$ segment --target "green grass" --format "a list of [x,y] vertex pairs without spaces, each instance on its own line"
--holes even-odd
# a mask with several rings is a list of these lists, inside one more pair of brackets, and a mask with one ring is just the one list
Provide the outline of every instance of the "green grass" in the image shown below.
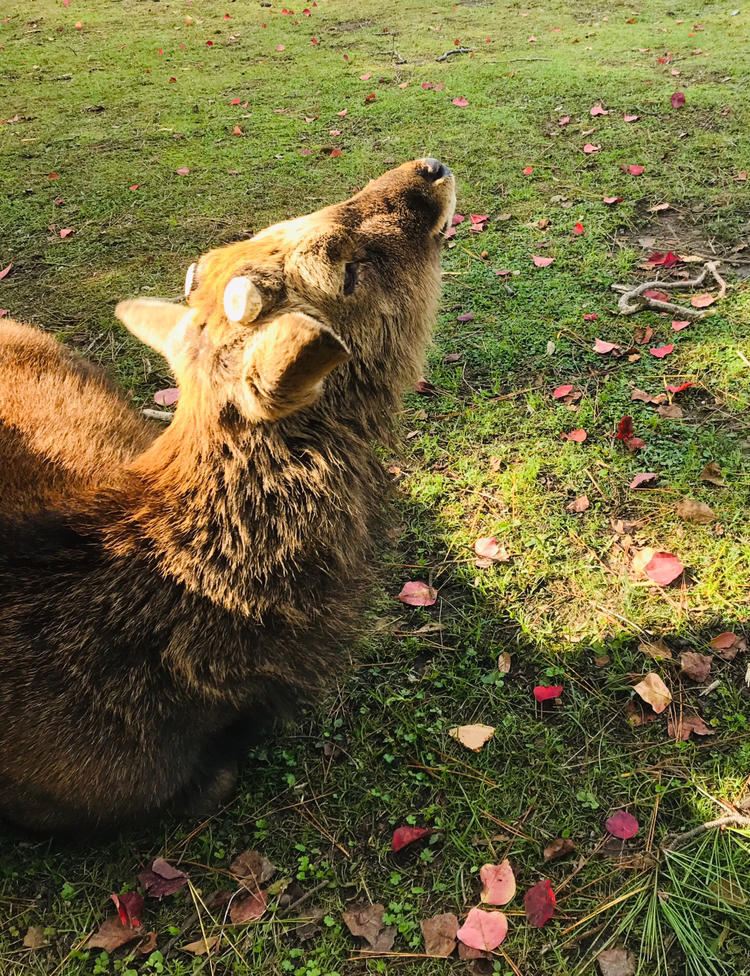
[[[678,5],[516,4],[321,0],[309,18],[252,3],[70,2],[10,0],[0,22],[0,118],[20,120],[0,125],[0,265],[15,264],[0,286],[0,306],[63,337],[109,369],[138,405],[171,380],[163,362],[127,335],[111,315],[116,300],[139,294],[179,295],[187,265],[204,250],[343,197],[392,164],[427,153],[445,159],[457,173],[460,213],[491,216],[483,235],[460,228],[445,256],[445,293],[427,372],[439,395],[406,397],[404,453],[386,461],[401,468],[391,538],[383,540],[383,577],[353,669],[319,708],[254,752],[234,804],[206,825],[167,823],[102,847],[73,849],[9,834],[0,846],[0,970],[4,974],[221,973],[314,976],[388,972],[432,976],[466,971],[466,962],[401,957],[363,960],[340,915],[352,902],[381,901],[399,932],[393,952],[421,954],[420,918],[478,904],[478,866],[510,856],[521,891],[547,876],[558,891],[557,917],[539,932],[524,923],[520,894],[510,906],[510,935],[487,972],[559,975],[596,973],[595,952],[618,939],[640,958],[640,974],[750,974],[746,908],[717,903],[707,878],[747,878],[750,859],[742,834],[708,835],[677,855],[656,857],[661,838],[711,819],[746,795],[750,744],[746,657],[712,665],[720,686],[706,696],[678,671],[680,650],[707,652],[712,635],[747,627],[750,588],[749,492],[750,292],[742,282],[750,265],[748,182],[737,177],[750,169],[750,15],[727,4]],[[676,335],[656,313],[619,316],[611,283],[644,280],[636,265],[654,249],[735,259],[722,267],[731,287],[712,315]],[[232,929],[207,963],[179,949],[216,926],[198,900],[225,886],[231,857],[255,846],[312,897],[294,917],[277,905],[249,929]],[[108,959],[79,945],[110,914],[109,892],[135,886],[137,872],[157,854],[181,861],[196,889],[148,906],[147,924],[160,935],[155,957],[121,950]],[[663,674],[679,709],[698,710],[717,734],[684,744],[669,739],[665,718],[631,729],[625,711],[635,682],[649,669]],[[685,585],[661,589],[634,578],[617,520],[632,523],[630,545],[676,553],[687,568]],[[624,857],[600,845],[605,817],[624,806],[644,825]],[[696,385],[678,396],[685,418],[669,421],[630,397],[634,386],[655,393],[686,379]],[[592,353],[596,336],[630,346],[636,326],[655,330],[637,363]],[[435,608],[410,611],[393,599],[407,579],[424,579],[441,589]],[[457,745],[447,729],[473,721],[497,726],[495,738],[476,756]],[[512,559],[487,570],[476,569],[471,546],[482,535],[498,535]],[[408,822],[438,830],[422,848],[391,855],[391,831]],[[718,522],[695,526],[676,517],[674,504],[685,496],[711,504]],[[632,455],[612,435],[628,412],[647,447]],[[643,633],[665,638],[675,660],[655,663],[637,649]],[[575,840],[574,857],[544,865],[542,847],[561,834]],[[559,681],[565,688],[560,705],[535,706],[530,688]],[[32,952],[21,945],[28,925],[47,926],[49,946]],[[576,413],[551,398],[561,382],[584,393]],[[698,480],[709,460],[719,463],[728,484],[721,489]],[[632,493],[627,485],[638,471],[659,472],[655,489]],[[294,927],[309,917],[321,918],[311,940],[301,941]],[[589,431],[585,444],[563,443],[559,435],[579,426]],[[435,62],[456,40],[476,53]],[[569,515],[566,504],[586,492],[590,510]],[[674,341],[674,354],[657,361],[647,348]],[[534,268],[531,253],[556,257],[549,269]],[[495,665],[500,652],[512,654],[505,678]],[[675,89],[687,94],[683,109],[669,105]],[[419,635],[421,625],[440,621],[444,629]],[[639,178],[619,167],[643,164]],[[600,101],[610,115],[589,116]]]

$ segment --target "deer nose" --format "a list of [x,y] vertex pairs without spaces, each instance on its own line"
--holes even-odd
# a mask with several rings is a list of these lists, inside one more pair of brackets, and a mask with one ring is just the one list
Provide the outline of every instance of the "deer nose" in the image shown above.
[[450,175],[451,171],[447,166],[435,158],[428,157],[421,160],[425,168],[421,171],[423,176],[428,182],[433,183],[441,179]]

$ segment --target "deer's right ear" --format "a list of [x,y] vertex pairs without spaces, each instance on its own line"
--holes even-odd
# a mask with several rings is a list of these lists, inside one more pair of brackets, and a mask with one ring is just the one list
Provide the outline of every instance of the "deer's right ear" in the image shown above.
[[198,329],[195,323],[195,312],[183,305],[149,298],[122,301],[115,307],[115,315],[127,327],[130,332],[165,358],[169,363],[173,371],[178,374],[186,355],[189,355],[198,337]]

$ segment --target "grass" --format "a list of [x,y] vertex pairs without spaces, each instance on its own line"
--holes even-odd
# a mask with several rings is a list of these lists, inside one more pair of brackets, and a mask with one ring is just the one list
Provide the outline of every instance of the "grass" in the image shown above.
[[[460,213],[490,215],[482,235],[461,226],[445,256],[445,293],[427,373],[438,394],[406,397],[404,451],[386,463],[400,467],[393,533],[383,541],[383,575],[355,666],[321,706],[254,752],[232,807],[203,825],[167,823],[101,847],[72,849],[10,834],[0,845],[0,964],[3,974],[283,974],[323,976],[394,972],[424,976],[466,971],[468,962],[424,959],[419,920],[446,910],[462,915],[479,900],[478,866],[510,856],[521,890],[548,876],[558,893],[558,914],[542,931],[525,924],[519,896],[510,906],[510,935],[484,972],[565,975],[594,973],[596,951],[621,941],[637,956],[640,974],[750,974],[747,908],[716,881],[746,885],[750,863],[743,833],[709,834],[674,855],[658,855],[661,838],[711,819],[747,794],[750,742],[746,657],[712,663],[719,685],[708,695],[678,671],[680,650],[706,652],[715,633],[747,627],[750,571],[748,440],[750,312],[748,205],[750,16],[725,4],[682,5],[515,4],[321,0],[308,17],[254,4],[60,3],[9,1],[0,24],[0,118],[0,171],[0,267],[14,265],[0,285],[0,306],[55,333],[105,365],[138,405],[171,380],[162,361],[124,333],[110,312],[117,299],[136,294],[180,294],[186,266],[203,250],[343,197],[392,164],[429,153],[448,161],[458,176]],[[620,317],[610,283],[644,280],[636,265],[656,249],[721,258],[731,289],[712,315],[677,334],[654,312]],[[232,930],[213,954],[197,959],[179,948],[217,927],[201,901],[227,884],[226,869],[234,854],[256,846],[310,897],[297,915],[284,914],[277,895],[260,923]],[[159,935],[155,953],[88,951],[81,942],[109,913],[108,894],[134,887],[138,871],[156,854],[180,861],[195,886],[148,908],[147,923]],[[391,958],[364,959],[340,917],[353,902],[381,902],[398,933]],[[657,721],[633,729],[625,718],[635,681],[656,669],[672,689],[676,703]],[[687,568],[683,584],[647,586],[630,571],[629,545],[675,552]],[[655,393],[687,379],[696,385],[678,396],[684,419],[667,420],[631,397],[634,386]],[[636,325],[655,329],[638,362],[605,358],[590,351],[596,337],[631,345]],[[600,845],[605,817],[623,806],[636,815],[643,829],[625,846]],[[670,737],[664,717],[696,709],[716,734],[685,743]],[[407,579],[424,579],[441,591],[435,608],[408,610],[392,598]],[[496,737],[477,755],[461,749],[447,729],[474,721],[496,726]],[[512,558],[485,571],[474,567],[473,541],[496,534]],[[403,823],[436,829],[423,847],[392,855],[390,832]],[[685,496],[711,504],[718,520],[701,526],[678,519],[674,504]],[[612,435],[628,413],[647,448],[632,455]],[[541,848],[558,835],[575,841],[574,857],[545,865]],[[655,663],[637,648],[642,637],[665,637],[674,659]],[[563,683],[561,703],[535,706],[533,684]],[[584,395],[575,413],[550,394],[558,384],[572,383]],[[32,951],[21,944],[28,925],[45,926],[48,946]],[[635,493],[626,487],[637,471],[659,472],[656,488]],[[709,461],[720,464],[724,488],[699,481]],[[586,492],[591,508],[576,516],[565,505]],[[585,444],[562,442],[559,434],[583,426]],[[457,41],[476,52],[435,61]],[[669,341],[676,351],[659,361],[646,350]],[[546,270],[533,267],[531,253],[556,257]],[[498,672],[497,656],[510,651],[510,673]],[[297,925],[312,918],[312,938],[301,940]],[[675,89],[687,94],[683,109],[669,104]],[[623,173],[622,165],[644,165],[641,177]],[[610,114],[589,116],[600,101]]]

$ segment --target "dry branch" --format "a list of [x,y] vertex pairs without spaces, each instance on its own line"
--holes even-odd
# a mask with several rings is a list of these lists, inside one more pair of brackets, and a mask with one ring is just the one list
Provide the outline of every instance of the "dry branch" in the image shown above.
[[453,55],[468,54],[472,53],[472,49],[463,47],[456,47],[458,48],[451,49],[447,51],[442,55],[434,59],[438,62],[442,62],[446,60]]
[[683,845],[695,837],[710,829],[728,826],[739,826],[750,830],[750,817],[738,813],[728,815],[704,823],[697,827],[683,833],[667,835],[659,847],[663,851],[669,851]]
[[632,288],[626,285],[614,284],[610,287],[621,294],[617,307],[622,315],[629,315],[646,308],[683,316],[692,320],[697,320],[705,317],[706,311],[659,300],[645,295],[646,291],[654,289],[666,291],[699,287],[710,273],[719,286],[718,298],[724,298],[728,286],[718,272],[718,261],[711,261],[706,263],[702,272],[694,280],[665,282],[656,280],[642,283]]

